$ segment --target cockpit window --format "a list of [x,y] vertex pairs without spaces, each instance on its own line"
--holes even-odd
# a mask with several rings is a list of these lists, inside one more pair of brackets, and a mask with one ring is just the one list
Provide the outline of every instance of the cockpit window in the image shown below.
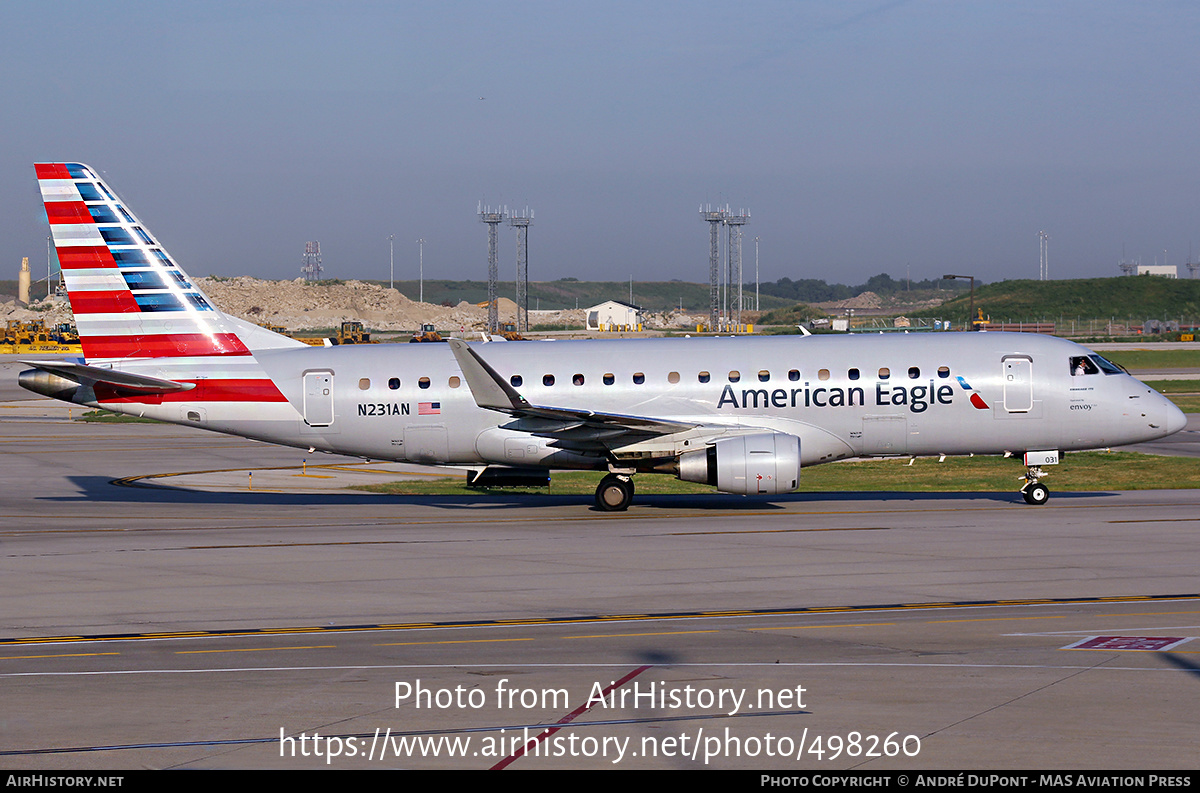
[[1070,369],[1073,376],[1093,375],[1099,374],[1099,370],[1093,362],[1086,356],[1075,356],[1070,359]]
[[1075,355],[1070,361],[1070,372],[1075,377],[1080,377],[1086,374],[1099,374],[1100,372],[1092,362],[1086,355]]
[[1118,374],[1122,374],[1123,370],[1115,364],[1098,355],[1093,355],[1089,358],[1107,375]]

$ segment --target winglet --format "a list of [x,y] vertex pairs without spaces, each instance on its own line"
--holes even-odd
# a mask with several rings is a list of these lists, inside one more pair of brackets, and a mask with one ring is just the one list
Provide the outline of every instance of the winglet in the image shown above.
[[478,406],[482,408],[511,412],[530,408],[528,401],[523,397],[462,340],[451,338],[448,342]]

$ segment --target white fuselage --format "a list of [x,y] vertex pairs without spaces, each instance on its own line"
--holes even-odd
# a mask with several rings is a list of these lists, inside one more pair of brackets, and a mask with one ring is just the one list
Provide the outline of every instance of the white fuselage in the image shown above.
[[[677,456],[719,437],[763,430],[799,436],[803,466],[858,456],[995,453],[1116,446],[1161,437],[1182,427],[1182,414],[1165,398],[1126,374],[1072,374],[1070,359],[1090,352],[1072,342],[1030,334],[946,333],[938,334],[709,338],[597,341],[509,342],[471,346],[532,405],[664,419],[694,425],[695,429],[654,438],[628,438],[614,443],[562,443],[539,419],[517,418],[478,407],[451,350],[444,344],[367,345],[258,351],[255,358],[288,401],[189,403],[186,394],[154,406],[126,403],[105,406],[269,441],[377,459],[472,466],[491,463],[517,466],[602,467],[613,459],[650,461]],[[120,368],[153,367],[129,362]]]

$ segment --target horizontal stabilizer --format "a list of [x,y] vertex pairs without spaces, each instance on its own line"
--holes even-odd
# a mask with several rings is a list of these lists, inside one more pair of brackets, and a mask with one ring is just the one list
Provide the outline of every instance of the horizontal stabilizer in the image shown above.
[[93,386],[98,383],[106,385],[120,392],[133,392],[139,394],[162,394],[195,389],[195,383],[185,383],[164,379],[77,363],[60,361],[21,361],[26,365],[85,386]]

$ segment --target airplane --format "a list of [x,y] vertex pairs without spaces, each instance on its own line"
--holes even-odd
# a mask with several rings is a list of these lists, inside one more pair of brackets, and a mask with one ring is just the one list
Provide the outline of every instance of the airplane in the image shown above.
[[776,496],[796,490],[803,467],[851,458],[936,455],[1022,455],[1026,470],[1020,491],[1029,504],[1044,504],[1049,496],[1041,466],[1058,463],[1064,451],[1119,446],[1161,438],[1183,429],[1187,417],[1170,401],[1091,350],[1066,340],[1032,334],[991,332],[510,342],[495,341],[313,347],[219,311],[93,168],[80,163],[45,163],[34,166],[83,349],[82,359],[26,361],[18,382],[31,391],[77,404],[321,452],[467,469],[469,482],[485,485],[530,478],[547,481],[550,469],[605,470],[594,498],[599,511],[624,511],[634,498],[634,474],[663,473],[735,494]]

